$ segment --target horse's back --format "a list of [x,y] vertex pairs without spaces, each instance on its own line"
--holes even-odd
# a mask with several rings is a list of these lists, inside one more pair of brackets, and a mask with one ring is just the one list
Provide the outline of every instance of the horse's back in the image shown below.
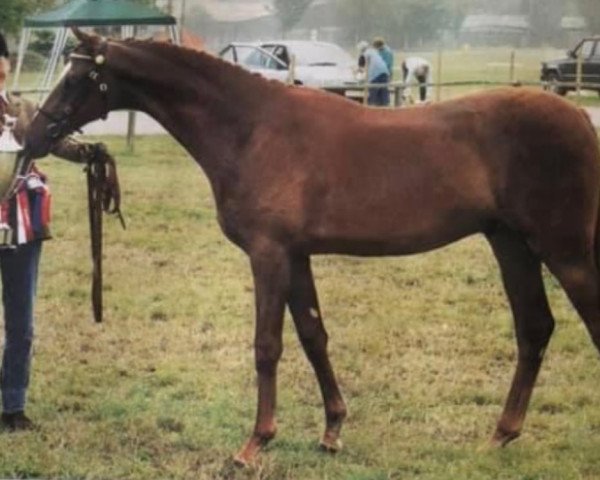
[[[544,235],[553,220],[547,211],[555,212],[563,226],[576,229],[595,218],[597,209],[599,166],[596,140],[588,121],[579,109],[555,96],[513,87],[427,106],[396,110],[365,108],[334,96],[296,89],[289,89],[290,115],[277,117],[278,135],[270,135],[269,152],[261,161],[277,161],[279,175],[272,170],[273,188],[263,184],[261,210],[270,211],[276,197],[278,223],[287,225],[284,230],[301,232],[298,241],[309,244],[313,251],[371,254],[416,252],[438,247],[470,234],[485,231],[500,223],[516,228],[535,236]],[[281,180],[288,186],[284,193],[278,188]],[[567,193],[571,203],[566,208],[563,201]]]

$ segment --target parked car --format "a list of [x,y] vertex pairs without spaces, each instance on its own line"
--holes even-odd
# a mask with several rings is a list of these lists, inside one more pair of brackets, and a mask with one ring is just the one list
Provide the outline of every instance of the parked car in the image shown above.
[[356,62],[346,51],[336,44],[317,41],[279,40],[271,41],[246,43],[236,42],[230,43],[220,51],[219,56],[226,60],[240,65],[267,78],[312,87],[324,89],[336,93],[352,97],[360,94],[356,88],[359,84],[356,72]]
[[577,59],[580,55],[582,59],[582,73],[581,80],[584,89],[597,90],[600,94],[600,35],[583,39],[574,49],[567,51],[567,58],[545,62],[542,63],[541,78],[547,89],[561,95],[565,95],[568,91],[576,89],[577,63]]

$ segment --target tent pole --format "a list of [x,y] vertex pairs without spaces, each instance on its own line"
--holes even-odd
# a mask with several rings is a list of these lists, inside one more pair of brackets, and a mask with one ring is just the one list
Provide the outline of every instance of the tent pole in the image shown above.
[[136,37],[135,36],[135,30],[133,25],[122,25],[121,28],[121,39],[132,38]]
[[53,81],[56,71],[56,66],[64,51],[68,37],[69,31],[66,27],[63,30],[63,35],[59,47],[56,58],[54,69],[52,70],[52,74],[50,78],[50,83],[53,83]]
[[31,33],[31,29],[27,27],[23,29],[20,39],[18,50],[17,64],[15,69],[15,73],[13,77],[12,91],[17,88],[20,75],[24,59],[24,55],[30,38]]
[[51,54],[51,56],[42,85],[42,91],[40,97],[44,95],[46,90],[48,89],[52,81],[58,60],[58,59],[66,41],[66,36],[67,32],[66,28],[61,28],[56,35],[54,45]]
[[[135,141],[136,113],[137,112],[129,110],[127,118],[127,124],[126,143],[127,149],[130,153],[134,153]],[[123,25],[121,28],[121,39],[129,38],[133,38],[135,35],[135,27],[132,25]]]
[[[49,72],[51,69],[51,67],[55,53],[58,47],[58,43],[61,29],[57,29],[54,40],[49,59],[48,60],[42,81],[40,85],[40,89],[44,89],[48,81]],[[42,93],[40,96],[41,97]]]
[[177,45],[181,45],[181,41],[180,37],[179,32],[176,25],[170,25],[169,28],[170,33],[172,41]]

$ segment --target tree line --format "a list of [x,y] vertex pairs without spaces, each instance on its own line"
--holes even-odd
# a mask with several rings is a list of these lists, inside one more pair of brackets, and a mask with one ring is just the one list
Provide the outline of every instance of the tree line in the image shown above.
[[532,44],[553,44],[560,38],[560,23],[563,16],[583,16],[591,33],[600,34],[600,0],[504,0],[500,2],[496,0],[337,0],[337,6],[344,29],[356,38],[370,38],[374,35],[384,35],[397,45],[413,45],[439,39],[441,31],[458,32],[466,15],[476,13],[526,15],[529,21]]

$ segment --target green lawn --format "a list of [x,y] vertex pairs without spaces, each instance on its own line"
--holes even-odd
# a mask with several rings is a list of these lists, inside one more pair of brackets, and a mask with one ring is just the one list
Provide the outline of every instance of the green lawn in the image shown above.
[[343,430],[344,450],[334,457],[321,453],[315,448],[323,427],[322,405],[314,377],[286,318],[285,349],[279,375],[279,433],[253,470],[235,470],[230,459],[252,430],[255,408],[255,376],[253,364],[253,287],[246,257],[225,239],[217,227],[212,196],[202,172],[169,137],[140,138],[134,155],[126,154],[123,139],[109,139],[110,148],[118,155],[128,230],[122,232],[115,218],[105,220],[105,324],[93,324],[89,302],[90,269],[84,177],[79,167],[49,159],[40,165],[51,177],[54,195],[54,240],[45,244],[37,309],[38,317],[29,412],[40,426],[39,431],[0,436],[0,477],[87,478],[293,479],[304,480],[429,479],[592,480],[600,478],[600,363],[584,328],[553,279],[546,279],[557,325],[533,399],[523,436],[505,450],[484,449],[505,400],[516,357],[510,316],[491,253],[481,238],[470,238],[445,249],[418,256],[367,260],[336,256],[316,257],[313,262],[323,312],[330,335],[330,354],[351,413]]
[[[441,90],[441,99],[449,99],[475,91],[510,84],[513,79],[525,85],[540,86],[540,76],[541,62],[565,57],[565,52],[561,50],[548,48],[542,49],[514,49],[507,47],[483,48],[465,48],[455,50],[443,50],[439,52],[422,53],[418,52],[409,52],[397,54],[396,59],[395,80],[401,80],[400,62],[405,55],[417,55],[426,58],[433,66],[433,81],[437,83],[467,83],[467,85],[453,86],[444,86]],[[583,105],[600,105],[600,100],[596,92],[582,92],[582,98],[576,99],[574,93],[570,93],[569,97],[578,101]],[[515,67],[511,78],[511,61]],[[432,98],[436,98],[435,89]]]

